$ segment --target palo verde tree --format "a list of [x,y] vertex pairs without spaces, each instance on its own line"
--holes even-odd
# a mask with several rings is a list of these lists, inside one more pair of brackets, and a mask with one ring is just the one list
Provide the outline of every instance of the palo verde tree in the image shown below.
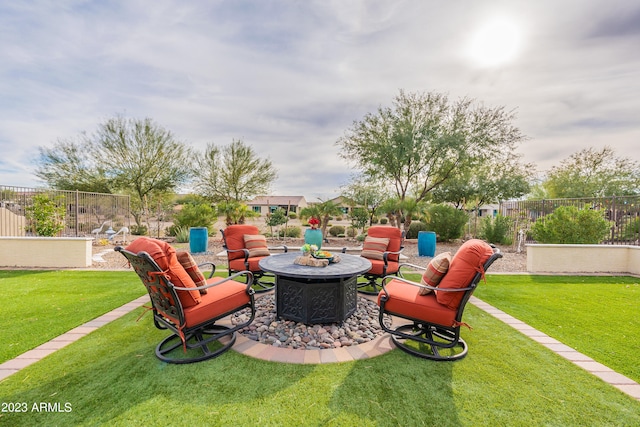
[[407,93],[401,90],[395,98],[391,107],[381,107],[374,113],[368,113],[361,121],[356,121],[337,142],[341,149],[341,156],[353,163],[367,176],[389,182],[401,203],[408,197],[414,198],[417,203],[427,199],[434,190],[463,170],[477,167],[501,153],[514,151],[517,144],[525,138],[518,128],[513,125],[514,113],[506,111],[503,107],[489,108],[466,98],[451,102],[446,95],[437,93]]
[[592,148],[587,148],[573,154],[551,169],[542,185],[548,198],[568,198],[634,195],[640,194],[640,164],[628,158],[618,157],[613,149],[607,146],[600,150]]
[[111,193],[116,190],[115,183],[107,179],[107,172],[94,155],[94,141],[85,132],[73,139],[60,139],[51,147],[39,147],[39,156],[36,160],[37,168],[34,174],[51,188],[63,190],[105,193]]
[[148,118],[141,120],[116,117],[99,126],[97,135],[96,152],[101,164],[105,165],[111,162],[107,175],[114,180],[117,188],[133,195],[132,202],[132,213],[138,225],[148,220],[148,215],[166,194],[175,192],[179,186],[188,180],[191,174],[189,162],[190,150],[182,143],[176,140],[173,134]]
[[494,203],[504,200],[518,198],[530,192],[535,173],[535,166],[531,164],[523,164],[520,160],[521,156],[509,152],[500,154],[473,168],[466,168],[457,173],[433,191],[431,200],[436,203],[451,203],[458,208],[475,209],[486,203]]
[[51,148],[41,148],[36,175],[47,183],[50,187],[69,190],[79,189],[92,191],[121,192],[132,195],[131,206],[132,214],[138,226],[147,221],[150,210],[163,200],[167,193],[175,192],[190,176],[189,149],[175,138],[173,134],[159,125],[149,118],[139,119],[116,116],[99,125],[97,130],[92,136],[84,133],[77,139],[60,140]]
[[215,202],[246,201],[255,196],[267,193],[270,186],[277,177],[277,171],[269,159],[260,159],[251,146],[246,145],[242,140],[233,140],[230,145],[219,147],[212,144],[208,145],[203,156],[197,156],[198,173],[193,181],[197,192]]

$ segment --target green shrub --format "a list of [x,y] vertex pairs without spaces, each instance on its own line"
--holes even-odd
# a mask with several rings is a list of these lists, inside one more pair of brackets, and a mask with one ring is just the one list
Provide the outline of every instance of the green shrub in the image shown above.
[[179,243],[185,243],[189,242],[190,235],[189,228],[180,226],[176,226],[174,231],[175,231],[176,242]]
[[610,229],[608,221],[604,218],[601,212],[589,209],[579,209],[574,206],[562,206],[557,208],[554,212],[536,221],[532,228],[533,237],[538,243],[561,244],[597,244],[602,242],[607,236]]
[[482,220],[481,225],[480,233],[479,237],[491,243],[498,244],[504,244],[508,245],[512,243],[512,237],[509,235],[513,221],[510,217],[499,215],[495,217],[487,217]]
[[174,214],[174,218],[173,219],[174,225],[168,229],[168,235],[176,236],[176,227],[186,228],[195,227],[206,227],[211,234],[213,225],[217,219],[217,216],[214,208],[207,203],[201,203],[199,204],[189,204],[183,205],[182,209]]
[[450,241],[462,237],[464,231],[464,227],[468,221],[468,217],[466,213],[451,206],[438,204],[439,205],[434,205],[429,208],[429,220],[427,224],[429,230],[435,232],[439,241]]
[[379,221],[381,225],[386,225],[388,222],[388,218],[384,217],[380,218],[380,221]]
[[288,215],[289,219],[297,219],[297,214],[294,212],[289,212]]
[[408,230],[405,237],[408,239],[417,239],[419,231],[428,231],[427,224],[426,224],[420,221],[412,221]]
[[301,236],[301,228],[296,226],[291,226],[293,227],[287,227],[286,232],[286,237],[285,234],[285,230],[283,229],[279,230],[278,234],[280,238],[281,237],[300,238]]
[[50,199],[48,195],[44,194],[36,194],[32,200],[32,205],[26,208],[26,218],[33,223],[34,230],[37,236],[51,237],[55,236],[64,229],[64,224],[66,213],[66,209],[63,198],[59,198],[56,200]]
[[349,226],[346,231],[346,235],[350,238],[354,238],[357,234],[357,231],[355,227],[351,226]]
[[141,236],[147,235],[148,231],[148,230],[147,226],[143,225],[132,225],[131,229],[130,230],[132,235],[136,235]]
[[625,225],[622,234],[622,240],[637,240],[640,236],[640,218],[636,218]]
[[336,237],[340,235],[345,233],[345,227],[340,225],[334,225],[336,226],[332,226],[328,231],[331,236]]

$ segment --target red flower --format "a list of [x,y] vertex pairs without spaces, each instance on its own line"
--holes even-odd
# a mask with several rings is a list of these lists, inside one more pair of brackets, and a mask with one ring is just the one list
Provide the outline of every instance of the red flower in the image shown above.
[[311,225],[319,225],[320,221],[317,219],[312,217],[312,218],[309,219],[308,223]]

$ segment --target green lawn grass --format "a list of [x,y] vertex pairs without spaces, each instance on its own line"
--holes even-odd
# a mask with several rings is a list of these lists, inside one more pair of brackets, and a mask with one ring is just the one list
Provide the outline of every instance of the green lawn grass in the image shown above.
[[2,328],[0,328],[0,363],[15,357],[109,311],[135,299],[145,293],[144,287],[131,272],[79,271],[0,271],[0,294],[2,298]]
[[[191,365],[170,365],[160,362],[154,355],[154,347],[168,332],[155,329],[150,314],[137,321],[143,309],[136,310],[0,382],[0,402],[26,403],[26,412],[0,412],[0,426],[55,425],[128,425],[339,426],[503,425],[516,426],[545,425],[640,425],[640,403],[469,304],[463,319],[475,329],[463,329],[462,334],[470,348],[468,356],[459,362],[431,362],[395,350],[373,359],[345,363],[318,365],[295,365],[261,361],[230,351],[215,359]],[[127,300],[132,300],[144,292],[134,273],[97,272],[98,277],[85,275],[89,272],[68,272],[63,275],[66,282],[82,284],[69,306],[98,304],[100,299],[87,300],[86,287],[103,285],[107,288],[140,289]],[[479,288],[489,292],[500,283],[512,283],[511,276],[488,275]],[[13,287],[30,288],[40,281],[26,274],[22,279],[12,283]],[[37,300],[41,307],[60,306],[52,296]],[[61,273],[51,272],[49,278],[57,283]],[[38,411],[42,404],[57,411]]]
[[[154,358],[154,347],[167,332],[155,329],[150,315],[137,322],[141,310],[136,310],[1,382],[0,397],[3,402],[26,402],[28,410],[22,413],[0,413],[0,425],[107,425],[114,426],[145,425],[288,426],[459,426],[496,425],[522,426],[541,425],[640,425],[640,403],[530,340],[472,305],[467,311],[467,320],[475,329],[463,333],[471,349],[466,359],[451,363],[426,361],[395,350],[376,358],[353,362],[318,365],[296,365],[261,361],[230,351],[215,359],[193,365],[167,365]],[[33,410],[33,403],[54,403],[69,412],[40,412]]]
[[632,277],[508,275],[492,275],[486,283],[481,283],[474,295],[486,302],[635,381],[640,383],[640,367],[638,351],[640,344],[640,279]]

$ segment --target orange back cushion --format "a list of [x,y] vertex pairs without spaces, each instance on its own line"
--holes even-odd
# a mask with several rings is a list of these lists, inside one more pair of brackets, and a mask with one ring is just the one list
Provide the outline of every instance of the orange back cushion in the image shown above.
[[[169,279],[176,287],[182,287],[195,288],[196,286],[194,282],[178,260],[175,249],[166,242],[146,237],[139,237],[127,246],[126,250],[135,253],[145,251],[151,256],[161,269],[169,275]],[[192,291],[179,291],[178,289],[177,294],[184,309],[198,304],[202,301],[198,290]]]
[[[463,244],[455,254],[451,261],[448,271],[441,280],[438,289],[445,289],[445,288],[458,289],[468,287],[476,273],[484,274],[483,264],[493,255],[493,250],[491,246],[482,240],[476,239],[471,239]],[[453,310],[457,309],[464,295],[464,292],[436,292],[436,297],[438,302]]]
[[[258,227],[251,225],[240,224],[236,225],[231,225],[226,228],[223,233],[225,244],[227,249],[234,250],[243,249],[245,248],[244,235],[259,235],[260,233]],[[228,252],[228,259],[231,260],[245,257],[241,250],[237,252]]]
[[[396,227],[388,226],[371,226],[367,231],[367,236],[378,238],[389,238],[389,243],[386,250],[390,252],[397,252],[401,250],[403,238],[402,231]],[[398,262],[400,256],[396,254],[390,254],[387,260],[391,261]]]

